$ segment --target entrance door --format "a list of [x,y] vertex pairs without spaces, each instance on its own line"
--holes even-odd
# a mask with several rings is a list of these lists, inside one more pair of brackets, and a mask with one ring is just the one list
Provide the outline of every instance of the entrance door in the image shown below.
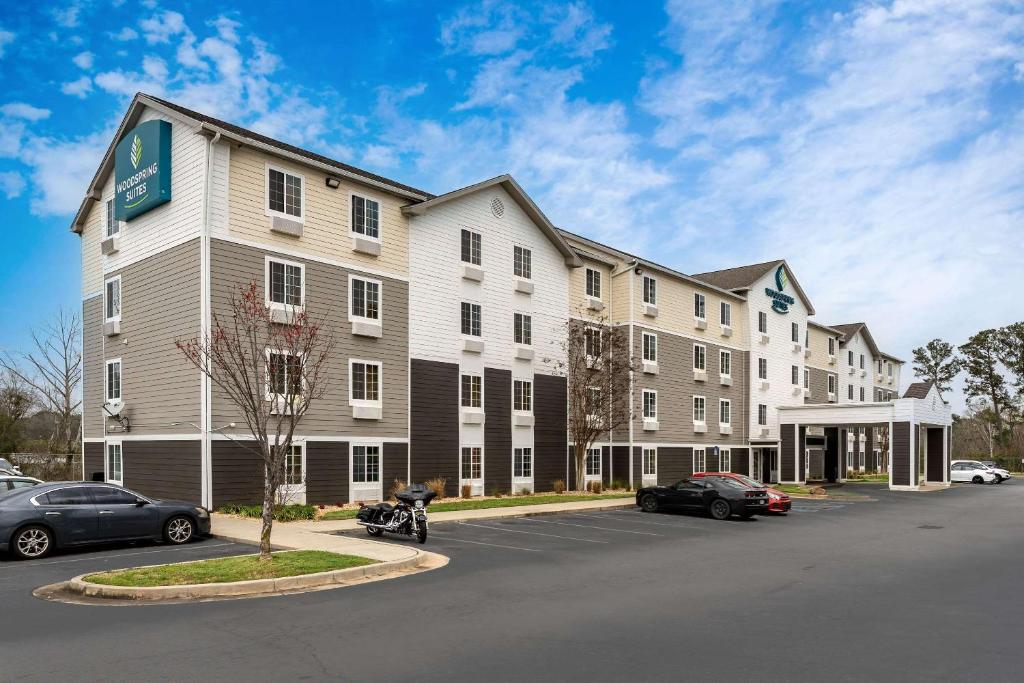
[[836,428],[825,428],[825,437],[824,461],[823,465],[824,478],[827,482],[834,483],[837,481],[839,474],[839,430]]
[[760,480],[769,483],[779,481],[777,469],[777,455],[775,449],[761,449],[761,468],[762,476]]

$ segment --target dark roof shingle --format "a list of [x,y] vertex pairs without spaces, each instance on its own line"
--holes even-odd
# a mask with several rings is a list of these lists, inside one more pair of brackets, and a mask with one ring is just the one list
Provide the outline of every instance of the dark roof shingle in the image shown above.
[[911,383],[904,395],[903,398],[925,399],[933,386],[933,382],[914,382],[916,383]]
[[742,289],[747,289],[761,277],[783,261],[779,259],[773,261],[696,274],[690,276],[720,288],[729,290]]

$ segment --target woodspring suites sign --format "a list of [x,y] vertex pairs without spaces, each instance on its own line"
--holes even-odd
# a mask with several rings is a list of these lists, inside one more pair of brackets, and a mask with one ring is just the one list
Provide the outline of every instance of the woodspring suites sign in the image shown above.
[[115,217],[122,221],[128,221],[171,200],[171,125],[168,121],[154,120],[142,123],[127,133],[115,148]]

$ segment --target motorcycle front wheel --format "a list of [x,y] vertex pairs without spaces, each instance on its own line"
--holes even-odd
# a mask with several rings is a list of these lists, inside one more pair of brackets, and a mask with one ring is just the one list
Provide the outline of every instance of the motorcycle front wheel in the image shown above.
[[382,529],[370,527],[366,527],[367,533],[372,537],[380,537],[383,533]]
[[428,531],[426,526],[419,526],[417,529],[417,538],[419,543],[422,544],[427,540]]

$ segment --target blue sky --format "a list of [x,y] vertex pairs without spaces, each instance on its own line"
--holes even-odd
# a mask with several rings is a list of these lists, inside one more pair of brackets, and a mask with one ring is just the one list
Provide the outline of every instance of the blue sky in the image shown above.
[[79,307],[79,242],[66,228],[132,94],[147,91],[430,191],[441,192],[504,172],[512,173],[557,224],[691,273],[784,257],[811,296],[823,323],[866,321],[885,350],[909,359],[911,348],[937,335],[958,343],[975,330],[1023,319],[1024,183],[1024,8],[1020,1],[912,0],[897,2],[669,2],[267,3],[75,2],[49,5],[4,1],[0,17],[0,199],[7,264],[0,279],[5,291],[0,347],[24,346],[27,323],[39,323],[60,306]]

